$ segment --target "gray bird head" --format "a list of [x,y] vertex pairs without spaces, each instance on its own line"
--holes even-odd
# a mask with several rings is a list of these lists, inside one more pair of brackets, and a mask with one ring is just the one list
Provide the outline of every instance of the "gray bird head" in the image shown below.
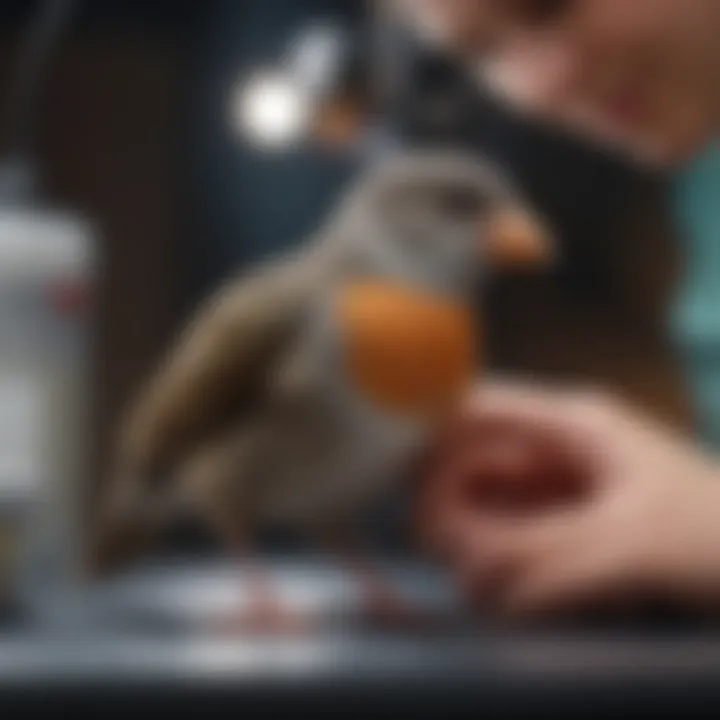
[[394,156],[370,169],[349,195],[338,216],[344,238],[362,253],[363,265],[368,264],[368,269],[448,293],[461,294],[474,290],[480,275],[495,266],[516,267],[543,263],[551,257],[550,241],[539,220],[499,171],[489,163],[468,154],[437,151],[417,151]]

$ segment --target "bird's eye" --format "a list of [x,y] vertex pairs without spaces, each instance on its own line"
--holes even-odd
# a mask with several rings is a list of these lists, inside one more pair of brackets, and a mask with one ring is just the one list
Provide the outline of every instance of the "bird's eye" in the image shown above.
[[455,220],[460,220],[471,219],[479,215],[482,210],[482,199],[476,191],[469,189],[456,188],[445,192],[440,196],[441,207],[443,214]]

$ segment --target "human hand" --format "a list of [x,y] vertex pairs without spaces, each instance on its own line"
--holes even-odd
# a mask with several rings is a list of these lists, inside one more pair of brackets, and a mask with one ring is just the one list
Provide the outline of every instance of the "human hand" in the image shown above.
[[511,615],[554,613],[651,598],[696,605],[720,604],[720,474],[709,457],[670,430],[600,394],[557,392],[514,385],[493,385],[478,391],[431,463],[426,490],[422,530],[435,547],[442,549],[469,594],[486,608]]

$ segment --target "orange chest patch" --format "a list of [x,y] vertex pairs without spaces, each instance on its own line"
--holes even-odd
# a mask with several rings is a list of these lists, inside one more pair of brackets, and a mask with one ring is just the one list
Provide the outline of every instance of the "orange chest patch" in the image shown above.
[[346,285],[338,295],[338,314],[345,340],[346,355],[351,379],[364,395],[386,410],[404,415],[421,416],[442,411],[455,401],[471,380],[476,370],[478,347],[478,326],[472,311],[460,303],[390,282],[366,281]]

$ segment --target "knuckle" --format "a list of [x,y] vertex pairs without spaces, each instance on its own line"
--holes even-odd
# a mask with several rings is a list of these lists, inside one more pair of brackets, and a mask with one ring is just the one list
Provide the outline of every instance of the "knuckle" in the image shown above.
[[605,426],[614,423],[622,414],[622,403],[616,396],[602,389],[592,388],[587,388],[573,394],[571,401],[573,410],[577,417],[590,424]]

